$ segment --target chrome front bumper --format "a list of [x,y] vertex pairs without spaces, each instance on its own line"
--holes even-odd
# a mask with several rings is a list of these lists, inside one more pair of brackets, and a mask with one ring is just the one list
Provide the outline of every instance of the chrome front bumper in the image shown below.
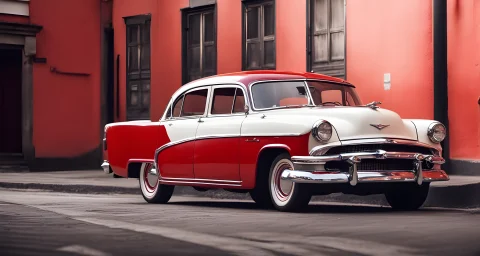
[[[446,162],[442,157],[417,153],[401,152],[389,152],[382,150],[378,150],[374,152],[365,152],[349,153],[325,156],[295,156],[291,158],[296,170],[285,170],[282,174],[281,178],[285,180],[290,180],[299,183],[350,183],[353,187],[359,182],[397,182],[401,181],[406,182],[415,182],[420,185],[425,181],[448,181],[450,177],[442,170],[422,170],[422,162],[425,161],[435,164],[442,164]],[[358,171],[357,165],[364,159],[404,159],[413,160],[414,164],[413,170],[409,171]],[[297,167],[301,167],[307,165],[323,165],[331,161],[344,161],[350,164],[349,172],[337,172],[319,171],[309,168],[311,170],[297,170]]]

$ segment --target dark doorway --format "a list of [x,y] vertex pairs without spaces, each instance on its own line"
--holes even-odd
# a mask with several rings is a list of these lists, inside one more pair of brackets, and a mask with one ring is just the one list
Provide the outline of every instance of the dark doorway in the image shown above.
[[22,49],[10,48],[0,46],[0,154],[5,153],[22,153]]

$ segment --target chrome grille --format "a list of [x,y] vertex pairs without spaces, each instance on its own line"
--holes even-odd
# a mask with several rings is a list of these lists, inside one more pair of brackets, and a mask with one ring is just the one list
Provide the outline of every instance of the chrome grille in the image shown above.
[[[374,152],[378,150],[383,150],[391,152],[406,152],[427,154],[431,154],[433,153],[430,148],[419,146],[399,144],[360,144],[358,145],[352,145],[338,146],[330,149],[323,155],[332,155],[345,153],[368,152]],[[358,171],[397,171],[414,170],[414,161],[406,159],[364,159],[357,165]],[[348,171],[350,166],[348,163],[338,161],[326,162],[325,169],[328,171]],[[433,169],[433,164],[424,161],[422,164],[422,169]]]
[[333,147],[326,152],[325,155],[329,155],[345,153],[366,152],[373,152],[377,150],[383,150],[393,152],[412,152],[426,154],[432,154],[432,152],[429,148],[425,147],[409,145],[399,144],[361,144],[357,145],[349,145]]

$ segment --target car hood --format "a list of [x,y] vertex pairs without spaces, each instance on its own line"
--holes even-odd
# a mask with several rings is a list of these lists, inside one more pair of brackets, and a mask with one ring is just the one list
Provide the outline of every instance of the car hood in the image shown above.
[[[372,109],[368,107],[318,107],[291,109],[284,109],[270,112],[272,113],[277,112],[273,115],[288,115],[290,120],[303,123],[307,122],[309,127],[318,120],[322,119],[331,123],[336,131],[340,140],[364,139],[373,138],[392,138],[414,140],[418,139],[415,126],[410,120],[404,120],[395,112],[383,108]],[[386,127],[378,128],[374,126],[384,125]]]

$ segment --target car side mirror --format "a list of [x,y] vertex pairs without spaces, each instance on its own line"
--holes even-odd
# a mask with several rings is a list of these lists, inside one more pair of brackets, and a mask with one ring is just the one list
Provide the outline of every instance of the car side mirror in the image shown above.
[[247,116],[249,113],[249,106],[247,105],[244,106],[244,111]]

